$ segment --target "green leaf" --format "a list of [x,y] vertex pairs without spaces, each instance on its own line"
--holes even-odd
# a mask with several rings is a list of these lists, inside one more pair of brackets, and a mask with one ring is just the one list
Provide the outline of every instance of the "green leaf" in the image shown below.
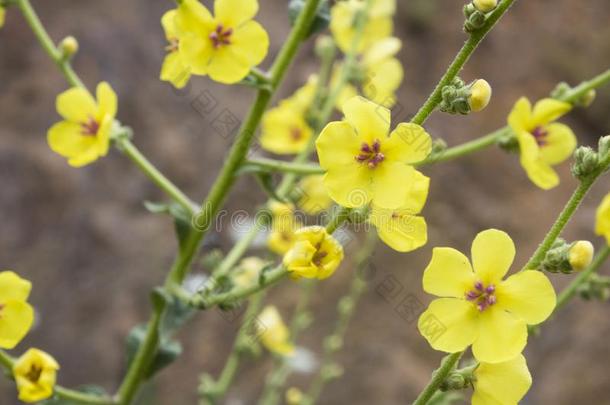
[[[182,347],[179,342],[161,337],[159,343],[157,352],[150,366],[145,375],[145,379],[149,379],[158,372],[169,365],[179,357],[182,352]],[[147,326],[146,324],[141,324],[133,328],[127,338],[127,344],[128,364],[131,364],[135,357],[146,336]]]
[[[306,36],[306,39],[315,33],[325,30],[329,26],[331,18],[329,1],[322,0],[319,6],[309,31]],[[288,8],[289,19],[290,19],[292,25],[294,25],[299,15],[302,11],[306,2],[305,0],[290,0]]]

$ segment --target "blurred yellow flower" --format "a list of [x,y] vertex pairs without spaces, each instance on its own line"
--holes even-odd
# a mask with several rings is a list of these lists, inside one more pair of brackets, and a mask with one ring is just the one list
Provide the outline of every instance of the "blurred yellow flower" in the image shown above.
[[559,178],[552,166],[560,163],[567,159],[573,152],[577,144],[576,136],[568,126],[554,121],[571,110],[571,104],[549,98],[538,101],[532,109],[530,101],[524,96],[517,101],[508,117],[508,123],[515,134],[519,143],[521,164],[532,182],[542,189],[549,189],[559,185]]
[[376,228],[380,239],[389,246],[400,252],[406,252],[414,250],[426,244],[427,240],[427,225],[424,218],[417,215],[422,210],[427,198],[429,187],[429,178],[414,170],[411,172],[412,178],[405,179],[404,183],[409,185],[408,194],[407,198],[401,207],[397,209],[384,209],[373,205],[369,220]]
[[242,259],[235,273],[232,278],[235,285],[239,287],[244,287],[252,285],[258,280],[261,271],[265,265],[264,261],[258,257],[253,256]]
[[13,367],[13,372],[19,393],[19,399],[24,402],[29,403],[39,402],[52,396],[56,381],[56,375],[59,365],[53,357],[39,349],[31,348],[17,360]]
[[5,23],[6,11],[5,7],[4,7],[0,5],[0,28],[2,28],[3,27]]
[[294,278],[304,277],[309,278],[325,279],[331,276],[340,264],[344,256],[343,249],[339,242],[326,232],[325,228],[318,226],[310,226],[298,230],[295,234],[296,239],[292,247],[284,256],[283,263]]
[[290,341],[290,334],[279,313],[275,306],[266,306],[259,315],[256,323],[260,339],[263,345],[271,352],[284,356],[292,354],[294,351],[294,346]]
[[398,209],[406,202],[409,185],[404,182],[415,178],[413,164],[427,157],[431,149],[431,138],[421,126],[403,122],[388,136],[390,125],[390,111],[386,108],[360,97],[354,97],[343,104],[345,120],[340,122],[331,122],[324,129],[317,140],[316,145],[320,164],[327,172],[324,178],[325,185],[332,199],[342,206],[353,208],[365,205],[372,201],[375,206],[388,209]]
[[507,361],[517,356],[527,344],[527,324],[537,324],[545,320],[552,312],[556,303],[555,292],[549,280],[542,272],[535,270],[522,271],[502,280],[512,264],[515,254],[515,247],[510,237],[502,231],[491,229],[478,234],[472,244],[472,268],[467,257],[453,248],[434,248],[431,262],[423,274],[423,288],[427,293],[442,297],[433,301],[419,319],[418,328],[434,349],[452,353],[465,350],[471,343],[474,357],[481,362],[496,363]]
[[57,97],[56,106],[58,112],[65,120],[55,124],[49,129],[47,137],[50,148],[57,153],[67,158],[70,165],[74,167],[80,167],[88,164],[107,154],[110,142],[111,129],[117,110],[117,96],[108,83],[104,82],[98,84],[96,92],[97,101],[84,89],[76,86],[62,93]]
[[260,24],[252,20],[258,11],[258,0],[215,0],[214,5],[215,16],[197,0],[183,0],[179,5],[175,21],[179,39],[178,48],[183,61],[191,70],[191,74],[202,75],[209,75],[211,79],[223,83],[230,84],[238,82],[247,76],[251,68],[259,64],[266,56],[269,45],[268,34]]
[[183,88],[188,82],[191,76],[189,67],[183,62],[179,52],[179,43],[178,32],[176,28],[175,19],[178,11],[174,9],[167,12],[162,16],[161,22],[168,44],[165,49],[167,53],[162,65],[160,76],[161,80],[170,82],[177,88]]
[[609,246],[610,244],[610,192],[604,198],[601,204],[598,208],[596,214],[596,226],[595,230],[596,234],[605,237]]
[[[331,18],[330,29],[337,44],[344,53],[351,51],[355,37],[357,21],[359,18],[363,18],[363,12],[366,6],[366,0],[348,0],[336,2],[331,11]],[[395,0],[374,0],[369,12],[364,27],[361,41],[357,44],[356,48],[357,54],[368,48],[373,43],[392,34],[393,26],[392,17],[395,12],[396,4]]]
[[298,205],[306,214],[314,215],[325,211],[332,205],[332,201],[324,184],[324,175],[311,175],[303,178],[299,184],[299,196]]
[[34,318],[34,310],[27,302],[31,289],[31,283],[21,278],[15,273],[11,271],[2,271],[0,274],[0,348],[7,349],[13,349],[25,336],[32,326]]
[[290,204],[286,204],[273,201],[270,203],[270,207],[272,214],[272,221],[271,232],[267,241],[268,249],[279,255],[283,255],[293,246],[295,239],[295,232],[303,226],[298,219],[294,216],[294,207]]
[[532,379],[527,366],[526,359],[521,354],[507,361],[493,364],[489,363],[480,363],[473,374],[475,378],[473,382],[474,393],[471,401],[472,405],[517,405],[531,387]]

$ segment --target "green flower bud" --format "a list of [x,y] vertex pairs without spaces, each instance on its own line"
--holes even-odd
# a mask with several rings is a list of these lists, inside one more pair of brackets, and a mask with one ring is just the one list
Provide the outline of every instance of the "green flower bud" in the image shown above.
[[467,33],[471,33],[476,31],[483,27],[485,23],[486,19],[485,14],[476,9],[470,16],[468,16],[464,24],[464,29]]
[[334,335],[330,335],[332,336],[329,336],[325,339],[324,344],[325,349],[331,352],[336,352],[342,348],[343,344],[343,340],[340,336]]
[[325,366],[321,369],[321,375],[324,379],[328,381],[329,380],[335,379],[341,376],[344,372],[343,368],[340,364],[336,363],[332,363]]
[[561,82],[556,85],[556,87],[551,91],[550,95],[551,97],[556,99],[560,99],[565,95],[571,90],[571,87],[565,82]]
[[585,179],[598,169],[599,161],[598,154],[591,148],[582,146],[575,150],[574,156],[575,162],[572,167],[572,172],[575,177],[580,180],[584,180]]
[[594,253],[594,247],[591,242],[582,240],[573,243],[568,253],[568,259],[572,269],[575,271],[580,271],[584,269],[589,266],[592,261]]
[[473,0],[472,4],[473,4],[476,9],[484,13],[487,13],[493,10],[497,7],[497,0]]
[[319,57],[324,60],[328,60],[333,58],[336,51],[336,47],[334,41],[330,36],[326,35],[322,35],[316,40],[315,45],[315,51],[318,56]]
[[598,155],[601,161],[607,158],[610,153],[610,135],[607,135],[600,138],[598,144]]
[[67,60],[73,57],[77,53],[79,46],[78,41],[72,36],[68,36],[63,39],[60,43],[59,47],[62,57],[62,59]]
[[595,101],[596,95],[597,94],[595,89],[591,89],[585,93],[578,101],[577,104],[583,107],[588,107]]

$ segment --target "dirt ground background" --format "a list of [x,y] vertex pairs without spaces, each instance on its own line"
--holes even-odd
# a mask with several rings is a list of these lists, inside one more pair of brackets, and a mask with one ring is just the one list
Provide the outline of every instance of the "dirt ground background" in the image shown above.
[[[51,352],[61,364],[60,383],[71,387],[94,382],[114,391],[124,370],[124,339],[132,326],[145,320],[149,313],[148,290],[162,281],[176,250],[171,222],[165,217],[148,214],[141,201],[163,199],[159,191],[116,150],[92,166],[75,171],[47,148],[45,130],[56,120],[54,99],[67,85],[38,45],[17,10],[10,9],[0,39],[0,268],[12,268],[33,282],[32,300],[38,312],[38,325],[18,349],[36,346]],[[380,245],[374,256],[375,276],[357,311],[339,358],[346,375],[326,388],[320,404],[408,404],[427,381],[440,358],[417,333],[415,323],[395,312],[396,300],[388,300],[378,291],[391,275],[404,287],[401,294],[429,302],[421,290],[421,274],[434,246],[451,246],[467,251],[476,232],[493,226],[510,232],[518,246],[517,264],[522,264],[536,247],[574,187],[567,163],[561,166],[562,184],[548,193],[533,187],[519,167],[517,157],[496,149],[424,170],[432,179],[430,198],[424,212],[429,224],[429,245],[406,257]],[[204,197],[222,163],[229,141],[213,131],[212,120],[224,108],[242,118],[254,94],[249,88],[221,86],[197,77],[189,91],[178,93],[157,79],[165,45],[158,19],[172,4],[168,1],[101,1],[51,0],[33,2],[54,39],[75,34],[82,46],[74,66],[89,86],[108,80],[120,96],[119,119],[134,128],[135,142],[156,165],[197,201]],[[517,97],[544,98],[559,80],[575,84],[608,68],[610,60],[610,3],[606,0],[579,2],[567,0],[518,1],[472,58],[462,75],[465,80],[486,77],[494,88],[494,98],[485,113],[457,117],[436,113],[427,124],[428,131],[454,145],[504,126],[507,114]],[[523,404],[610,404],[610,344],[610,303],[576,301],[546,325],[540,337],[531,340],[526,352],[535,383]],[[407,74],[398,98],[403,108],[399,117],[405,120],[417,110],[463,41],[461,2],[445,0],[400,0],[395,32],[405,43],[400,55]],[[198,316],[179,337],[188,353],[163,372],[141,404],[193,404],[200,371],[218,374],[229,351],[236,327],[214,311]],[[301,345],[315,351],[334,323],[336,301],[344,293],[355,270],[347,263],[330,279],[320,285],[313,304],[317,325],[302,336]],[[610,88],[604,88],[590,110],[577,110],[566,119],[584,144],[594,145],[598,137],[610,132]],[[254,404],[271,361],[246,362],[226,400],[226,404]],[[603,241],[592,234],[595,208],[610,186],[605,177],[588,197],[566,233],[566,237],[592,239],[599,247]],[[279,49],[289,28],[283,0],[263,0],[259,17],[271,36],[271,55]],[[284,95],[298,87],[317,67],[310,44],[302,50],[281,91]],[[251,178],[243,178],[234,189],[227,210],[252,209],[264,198]],[[296,302],[296,285],[286,282],[273,289],[270,298],[287,315]],[[214,113],[199,115],[191,105],[205,91],[218,102]],[[16,404],[14,385],[0,380],[0,404]],[[294,374],[291,383],[306,388],[310,374]],[[225,250],[232,244],[228,231],[215,236]],[[566,284],[569,276],[552,277],[557,288]]]

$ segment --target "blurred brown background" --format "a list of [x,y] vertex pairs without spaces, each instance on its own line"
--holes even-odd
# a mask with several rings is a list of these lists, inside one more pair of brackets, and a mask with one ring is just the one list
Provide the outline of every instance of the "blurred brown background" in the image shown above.
[[[147,319],[149,313],[148,290],[162,281],[176,250],[171,220],[147,213],[141,201],[164,199],[158,190],[116,150],[92,166],[77,171],[47,148],[45,130],[58,119],[54,107],[55,96],[66,88],[65,81],[45,55],[16,9],[10,9],[0,37],[0,268],[12,269],[34,282],[32,300],[39,314],[39,323],[15,354],[33,345],[51,352],[61,364],[60,383],[69,387],[95,382],[113,392],[124,371],[124,339],[132,326]],[[492,226],[509,231],[518,246],[518,264],[522,264],[533,251],[575,186],[566,163],[561,168],[562,186],[544,193],[527,180],[515,156],[493,149],[480,154],[424,170],[432,179],[432,189],[425,213],[430,227],[429,244],[413,254],[401,255],[381,245],[374,256],[375,276],[359,307],[338,360],[346,370],[343,378],[326,387],[320,404],[407,404],[418,394],[441,357],[419,336],[414,323],[402,318],[378,290],[391,275],[401,282],[404,297],[410,294],[425,303],[430,299],[421,291],[421,275],[433,246],[451,246],[467,251],[476,232]],[[157,78],[163,55],[164,40],[158,19],[172,5],[171,1],[102,1],[51,0],[33,2],[55,41],[74,34],[82,46],[74,65],[89,87],[104,79],[110,82],[120,97],[119,119],[134,128],[135,142],[156,165],[197,201],[204,197],[222,163],[229,142],[214,131],[210,122],[225,108],[242,118],[254,94],[250,88],[218,85],[205,78],[196,78],[187,91],[178,93]],[[455,145],[505,125],[507,113],[519,96],[542,98],[562,79],[574,85],[610,67],[610,3],[606,0],[518,1],[474,55],[461,76],[467,81],[483,76],[493,85],[494,97],[486,112],[462,118],[435,113],[426,125],[429,132]],[[610,344],[610,303],[576,301],[544,327],[541,337],[532,339],[526,351],[535,384],[523,404],[610,404]],[[398,118],[407,120],[424,100],[463,41],[461,2],[444,0],[400,0],[395,32],[405,43],[400,55],[407,74],[398,98],[404,107]],[[196,317],[180,335],[186,354],[160,375],[141,404],[194,404],[199,374],[204,370],[218,375],[237,329],[215,310]],[[321,338],[333,327],[336,300],[345,292],[354,271],[348,260],[332,278],[321,284],[314,300],[315,327],[304,334],[300,344],[319,352]],[[610,88],[604,88],[592,108],[575,111],[566,119],[584,144],[594,145],[598,137],[610,132]],[[226,404],[254,404],[271,361],[246,362],[226,400]],[[565,237],[591,239],[600,247],[602,240],[593,236],[594,209],[610,188],[608,177],[601,180],[569,227]],[[263,0],[258,18],[270,32],[273,55],[284,41],[289,28],[283,0]],[[265,198],[250,177],[239,181],[226,208],[251,210]],[[284,96],[304,82],[317,65],[309,43],[293,66],[281,92]],[[294,306],[297,288],[289,281],[273,289],[270,300],[279,305],[286,317]],[[191,105],[205,91],[219,103],[212,114],[199,115]],[[0,379],[0,404],[16,404],[14,384]],[[290,383],[306,388],[310,374],[295,374]],[[557,287],[564,286],[570,276],[552,277]],[[226,231],[218,238],[224,249],[231,245]]]

